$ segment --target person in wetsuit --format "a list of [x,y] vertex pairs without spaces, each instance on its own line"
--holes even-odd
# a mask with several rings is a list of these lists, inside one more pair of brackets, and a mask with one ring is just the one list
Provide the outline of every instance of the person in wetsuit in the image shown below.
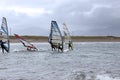
[[61,44],[59,42],[57,47],[58,49],[58,53],[59,51],[60,49],[62,53],[63,52],[63,48]]
[[28,52],[29,51],[37,51],[38,50],[32,43],[31,46],[24,45],[26,44],[21,41],[24,46],[27,47]]
[[30,44],[33,46],[27,46],[27,50],[30,51],[37,51],[38,49],[34,46],[32,45],[34,44]]
[[4,43],[1,39],[0,42],[0,46],[1,44],[2,51],[4,54],[5,45],[4,47]]
[[68,46],[69,50],[73,50],[72,41],[69,41]]

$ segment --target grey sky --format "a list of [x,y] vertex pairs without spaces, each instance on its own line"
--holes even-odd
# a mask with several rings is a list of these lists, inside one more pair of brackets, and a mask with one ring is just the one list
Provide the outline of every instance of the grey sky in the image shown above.
[[21,35],[41,35],[45,36],[49,35],[50,24],[51,20],[56,20],[61,30],[62,30],[62,23],[65,22],[66,22],[67,26],[69,29],[71,34],[74,35],[78,35],[82,36],[89,35],[114,35],[119,36],[120,34],[120,4],[120,0],[77,0],[0,0],[0,17],[2,18],[3,16],[7,18],[9,28],[11,28],[11,30],[12,34],[17,33]]

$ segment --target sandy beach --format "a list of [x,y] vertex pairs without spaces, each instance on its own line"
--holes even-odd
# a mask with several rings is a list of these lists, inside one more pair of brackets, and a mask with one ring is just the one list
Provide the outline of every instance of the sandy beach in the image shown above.
[[[75,42],[120,42],[120,37],[110,36],[72,36],[72,41]],[[24,39],[30,42],[48,42],[48,37],[46,36],[22,36]],[[10,36],[10,42],[14,42],[12,43],[16,42],[19,42],[14,36]]]

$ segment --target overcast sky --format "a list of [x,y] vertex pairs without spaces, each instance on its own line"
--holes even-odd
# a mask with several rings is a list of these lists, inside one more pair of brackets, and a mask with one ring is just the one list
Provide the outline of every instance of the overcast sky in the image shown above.
[[9,32],[11,29],[11,34],[17,33],[21,35],[38,35],[45,36],[49,35],[50,31],[50,26],[51,20],[56,20],[61,30],[62,30],[63,25],[62,27],[63,22],[66,22],[67,26],[68,27],[71,34],[72,35],[78,35],[82,36],[93,35],[107,35],[120,36],[120,0],[0,0],[0,23],[3,16],[7,18],[8,25],[9,29]]

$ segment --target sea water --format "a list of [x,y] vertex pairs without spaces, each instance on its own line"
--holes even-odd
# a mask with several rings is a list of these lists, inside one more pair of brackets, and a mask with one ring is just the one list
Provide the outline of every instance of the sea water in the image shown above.
[[56,52],[51,51],[50,45],[47,43],[33,43],[39,50],[35,52],[31,52],[27,51],[25,47],[23,47],[23,45],[19,43],[11,43],[11,49],[10,53],[4,53],[6,54],[0,53],[0,80],[120,80],[120,43],[118,42],[80,42],[78,43],[74,43],[74,50],[72,51],[63,52],[63,53],[55,51]]

